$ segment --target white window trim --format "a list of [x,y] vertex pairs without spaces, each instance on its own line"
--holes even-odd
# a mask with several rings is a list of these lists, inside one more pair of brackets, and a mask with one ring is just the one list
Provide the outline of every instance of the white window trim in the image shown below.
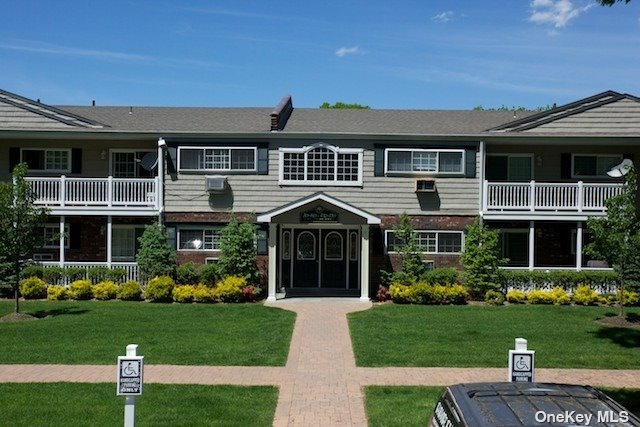
[[[225,172],[230,173],[243,172],[241,173],[250,172],[257,172],[258,165],[257,146],[180,146],[178,149],[177,160],[178,172]],[[209,169],[205,168],[201,169],[193,169],[181,168],[181,152],[183,149],[188,150],[188,149],[195,150],[230,150],[229,168],[225,168]],[[231,166],[231,150],[253,150],[254,160],[254,169],[232,169]]]
[[[420,253],[424,254],[435,254],[454,255],[461,254],[464,249],[465,245],[465,235],[463,231],[457,230],[437,230],[422,229],[418,230],[414,230],[415,233],[436,233],[436,251],[434,252],[424,251]],[[461,252],[438,252],[440,234],[457,234],[461,235]],[[389,251],[388,248],[389,235],[395,231],[393,230],[385,230],[385,240],[384,238],[385,253],[390,254],[396,254],[398,251]]]
[[[311,145],[300,148],[279,148],[279,167],[278,184],[284,186],[290,185],[313,186],[362,186],[363,178],[363,155],[364,149],[350,148],[341,148],[323,142],[319,142]],[[334,180],[329,180],[319,181],[306,179],[308,170],[307,161],[307,152],[320,147],[326,148],[332,151],[336,154],[335,171]],[[357,181],[341,181],[337,180],[338,169],[337,164],[337,154],[358,154],[358,177]],[[284,153],[304,153],[304,170],[305,180],[284,180]]]
[[[68,223],[65,223],[64,227],[65,239],[65,244],[64,248],[69,250],[70,246],[70,227]],[[51,228],[55,229],[55,233],[59,235],[60,225],[59,223],[47,223],[43,225],[43,235],[46,228]],[[59,249],[59,238],[55,244],[48,244],[44,242],[43,246],[38,247],[38,249]]]
[[609,176],[605,174],[603,175],[575,175],[575,156],[584,157],[618,157],[621,163],[623,159],[623,154],[607,153],[600,153],[596,154],[588,153],[571,153],[571,177],[576,179],[587,178],[609,178]]
[[[28,169],[28,172],[47,173],[55,172],[56,173],[71,173],[72,167],[72,150],[69,148],[46,148],[36,147],[32,148],[26,147],[20,149],[20,161],[23,162],[23,151],[45,151],[45,169]],[[46,152],[51,151],[64,151],[68,153],[68,161],[67,168],[63,169],[46,169]]]
[[507,165],[507,181],[511,181],[512,177],[509,176],[510,168],[510,164],[511,158],[516,157],[528,157],[530,161],[531,165],[530,164],[531,170],[531,176],[530,180],[535,180],[535,167],[534,160],[535,158],[534,153],[487,153],[487,157],[507,157],[508,164]]
[[[109,149],[109,173],[112,177],[114,174],[113,166],[114,168],[113,159],[113,154],[118,153],[143,153],[141,152],[148,153],[153,153],[156,151],[145,149]],[[134,168],[135,171],[138,168]],[[137,167],[137,163],[136,161],[136,165]]]
[[[430,149],[408,148],[386,148],[384,152],[384,171],[385,175],[393,176],[410,175],[431,175],[454,176],[463,176],[465,173],[465,168],[466,162],[464,149]],[[436,153],[436,171],[388,171],[388,152],[425,152]],[[457,172],[439,172],[439,153],[461,153],[461,171]]]
[[[208,227],[188,226],[183,226],[181,227],[177,227],[176,234],[176,241],[177,251],[182,252],[220,252],[220,249],[204,249],[204,232],[208,230],[219,231],[224,227],[214,227],[206,226]],[[202,231],[202,240],[203,248],[197,249],[186,249],[180,248],[181,236],[182,231]]]

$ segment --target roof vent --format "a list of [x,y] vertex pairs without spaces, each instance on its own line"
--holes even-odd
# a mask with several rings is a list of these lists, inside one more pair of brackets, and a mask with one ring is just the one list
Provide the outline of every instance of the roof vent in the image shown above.
[[293,109],[292,100],[291,95],[285,95],[279,103],[275,108],[270,114],[271,120],[271,131],[278,131],[284,129]]

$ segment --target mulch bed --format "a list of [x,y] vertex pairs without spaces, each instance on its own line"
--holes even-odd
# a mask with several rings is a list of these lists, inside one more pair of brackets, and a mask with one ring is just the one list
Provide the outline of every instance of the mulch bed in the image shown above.
[[635,318],[623,317],[616,315],[617,316],[612,316],[601,318],[597,322],[606,326],[623,328],[640,329],[640,318]]
[[35,317],[28,314],[22,313],[13,313],[0,317],[0,322],[15,322],[28,321],[37,320],[39,319]]

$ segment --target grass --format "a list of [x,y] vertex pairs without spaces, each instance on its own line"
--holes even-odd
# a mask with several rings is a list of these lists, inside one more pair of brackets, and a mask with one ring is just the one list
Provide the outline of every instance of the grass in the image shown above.
[[[514,348],[514,338],[519,337],[527,338],[529,349],[536,350],[536,367],[567,368],[640,369],[640,330],[608,327],[595,323],[596,319],[615,313],[616,308],[598,307],[514,305],[500,307],[486,306],[424,306],[387,304],[376,306],[371,310],[349,314],[349,321],[354,350],[358,366],[395,366],[418,367],[442,366],[461,367],[506,367],[508,350]],[[638,316],[640,308],[627,308],[627,314]]]
[[[143,426],[272,426],[279,390],[275,387],[263,387],[145,384],[144,394],[136,399],[136,425]],[[82,425],[101,426],[122,425],[125,397],[115,396],[115,384],[41,383],[37,384],[0,384],[0,406],[2,410],[0,425],[15,426],[60,426],[77,425],[80,419]]]
[[[277,366],[285,365],[296,313],[254,304],[155,304],[139,302],[108,301],[104,302],[88,301],[26,301],[21,304],[21,311],[39,317],[38,321],[18,322],[0,322],[0,364],[40,364],[44,363],[65,364],[114,364],[118,355],[124,355],[126,344],[138,343],[138,354],[145,356],[145,362],[149,364]],[[0,316],[12,312],[12,301],[0,301]]]
[[[375,427],[390,426],[426,426],[438,400],[444,391],[445,387],[432,387],[410,386],[403,387],[395,386],[372,386],[364,388],[365,403],[369,426]],[[637,416],[640,416],[640,389],[602,389],[604,392]]]

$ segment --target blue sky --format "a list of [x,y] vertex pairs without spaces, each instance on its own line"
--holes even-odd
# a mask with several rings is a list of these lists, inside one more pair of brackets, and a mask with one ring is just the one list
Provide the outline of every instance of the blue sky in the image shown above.
[[356,102],[378,108],[428,109],[469,109],[480,104],[485,107],[520,106],[531,108],[554,103],[563,104],[610,89],[640,95],[640,0],[610,8],[596,5],[595,0],[410,0],[180,1],[6,0],[0,6],[0,88],[50,104],[103,105],[226,106],[274,106],[284,94],[290,93],[297,107],[316,107],[325,101]]

